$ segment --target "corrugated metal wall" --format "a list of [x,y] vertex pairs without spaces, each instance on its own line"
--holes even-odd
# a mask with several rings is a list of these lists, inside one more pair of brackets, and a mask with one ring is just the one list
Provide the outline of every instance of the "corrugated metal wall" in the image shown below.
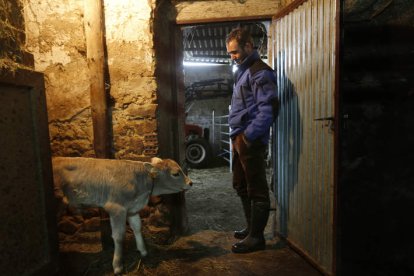
[[334,232],[334,143],[333,122],[335,102],[335,68],[336,14],[337,4],[335,0],[308,0],[281,18],[274,18],[271,27],[273,66],[277,69],[281,110],[276,124],[277,150],[277,165],[278,178],[276,182],[277,212],[278,219],[277,230],[328,274],[334,270]]

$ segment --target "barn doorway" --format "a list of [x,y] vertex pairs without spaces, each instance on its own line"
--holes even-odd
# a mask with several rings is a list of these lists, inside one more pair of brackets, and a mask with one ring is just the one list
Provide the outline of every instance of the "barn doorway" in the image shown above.
[[[224,42],[226,34],[233,28],[240,25],[250,26],[255,33],[254,37],[263,59],[267,59],[267,31],[269,21],[252,22],[213,23],[204,25],[182,26],[184,86],[179,85],[185,94],[185,104],[187,133],[192,130],[190,139],[203,139],[208,143],[210,154],[208,162],[189,164],[188,173],[194,184],[191,190],[186,192],[186,205],[189,225],[187,235],[181,237],[169,247],[155,245],[149,246],[153,252],[151,259],[145,260],[141,266],[136,263],[129,263],[131,275],[136,272],[144,272],[144,276],[153,273],[185,274],[195,273],[201,275],[219,274],[234,275],[263,275],[271,271],[283,275],[320,275],[320,273],[278,239],[274,235],[274,224],[271,214],[265,233],[268,250],[244,256],[231,253],[230,248],[235,241],[233,231],[245,226],[239,197],[235,193],[231,185],[232,177],[229,161],[230,157],[219,143],[223,140],[214,125],[213,118],[227,115],[232,93],[233,69],[229,61]],[[268,183],[272,183],[272,164],[269,162]],[[194,157],[203,150],[195,150]]]
[[269,21],[241,21],[236,22],[212,23],[180,26],[183,42],[183,73],[185,102],[186,158],[188,166],[195,168],[204,168],[215,165],[215,163],[230,165],[231,154],[227,118],[232,94],[233,76],[235,69],[226,51],[225,40],[226,35],[233,29],[240,26],[249,29],[253,37],[256,48],[264,60],[268,59],[267,35],[269,27]]

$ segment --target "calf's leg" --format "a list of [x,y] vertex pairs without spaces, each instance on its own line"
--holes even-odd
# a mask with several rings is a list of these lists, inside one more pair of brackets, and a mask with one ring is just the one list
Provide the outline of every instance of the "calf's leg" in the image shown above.
[[129,224],[132,229],[134,233],[136,242],[137,248],[141,255],[143,257],[147,255],[147,253],[143,239],[141,231],[141,220],[139,214],[134,214],[136,215],[129,216],[128,219]]
[[126,215],[127,213],[124,207],[116,204],[110,204],[109,206],[105,206],[106,211],[109,213],[110,220],[112,232],[112,237],[114,241],[114,254],[112,263],[115,275],[122,273],[123,269],[122,259],[123,243],[126,227]]

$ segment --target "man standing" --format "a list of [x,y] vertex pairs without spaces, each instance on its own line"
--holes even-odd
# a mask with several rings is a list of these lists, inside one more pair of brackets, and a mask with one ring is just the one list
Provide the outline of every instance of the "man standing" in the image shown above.
[[232,245],[232,252],[237,253],[246,253],[265,249],[264,229],[268,221],[270,204],[268,184],[266,180],[265,163],[265,153],[269,139],[269,131],[274,118],[277,107],[276,80],[273,70],[261,60],[258,52],[254,49],[253,40],[249,32],[240,28],[236,28],[227,35],[226,42],[227,51],[231,58],[238,66],[235,76],[235,81],[229,117],[229,123],[231,130],[230,136],[232,140],[233,154],[233,186],[241,200],[248,227],[240,231],[235,231],[234,237],[242,240]]

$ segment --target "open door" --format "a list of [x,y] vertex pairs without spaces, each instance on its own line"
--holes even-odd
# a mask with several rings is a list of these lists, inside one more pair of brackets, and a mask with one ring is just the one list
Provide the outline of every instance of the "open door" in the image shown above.
[[336,92],[337,53],[338,1],[331,0],[294,1],[295,4],[273,18],[271,30],[273,66],[277,71],[281,107],[279,116],[275,126],[276,162],[277,179],[275,188],[277,204],[277,231],[292,245],[325,273],[331,275],[335,273],[335,165],[337,139],[335,134],[337,97]]
[[53,182],[46,102],[44,86],[44,77],[42,73],[24,69],[0,70],[0,101],[2,105],[0,112],[0,143],[2,147],[0,151],[0,172],[1,186],[0,201],[2,205],[0,209],[0,216],[2,223],[0,230],[0,269],[1,275],[56,275],[58,268],[58,238],[56,226],[56,211],[53,190]]

